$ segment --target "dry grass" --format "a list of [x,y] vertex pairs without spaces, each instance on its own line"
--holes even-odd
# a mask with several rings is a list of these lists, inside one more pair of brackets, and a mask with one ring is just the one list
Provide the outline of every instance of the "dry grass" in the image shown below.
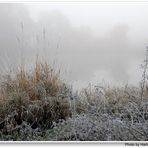
[[73,140],[80,141],[148,141],[148,135],[147,125],[148,119],[148,97],[145,89],[144,92],[143,100],[141,103],[140,93],[141,95],[140,88],[133,87],[129,86],[118,88],[89,87],[80,92],[76,98],[76,112],[78,113],[71,118],[56,125],[52,134],[47,132],[45,138],[47,140],[60,140],[65,141],[65,140],[69,141]]
[[79,92],[73,92],[71,88],[60,79],[60,73],[56,72],[46,63],[41,63],[37,61],[33,70],[32,71],[28,71],[22,68],[14,75],[8,75],[2,78],[0,89],[0,140],[22,140],[20,141],[33,140],[46,140],[50,141],[59,140],[82,140],[105,141],[109,140],[124,141],[133,141],[148,140],[147,121],[148,123],[148,97],[147,88],[143,89],[143,98],[141,101],[141,91],[140,87],[133,87],[127,85],[123,87],[108,87],[94,86],[96,87],[89,86],[85,89]]
[[51,128],[54,122],[58,122],[59,119],[65,119],[70,116],[71,112],[70,111],[70,104],[69,99],[67,95],[67,87],[65,83],[60,79],[60,74],[55,72],[47,63],[36,62],[35,67],[33,71],[29,72],[22,68],[15,76],[8,75],[8,76],[4,78],[0,88],[1,89],[0,102],[0,128],[1,132],[7,135],[13,131],[18,130],[18,126],[22,125],[24,122],[28,125],[33,129],[39,128],[43,129],[47,128]]

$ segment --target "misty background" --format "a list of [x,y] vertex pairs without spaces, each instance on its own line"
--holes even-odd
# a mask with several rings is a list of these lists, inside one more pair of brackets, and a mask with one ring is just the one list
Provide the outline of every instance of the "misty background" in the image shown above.
[[52,2],[31,2],[29,3],[14,4],[8,3],[9,4],[0,3],[0,66],[1,74],[8,72],[19,66],[21,62],[25,63],[26,67],[30,67],[35,61],[38,54],[41,59],[47,59],[51,64],[60,69],[61,69],[62,77],[77,88],[81,88],[87,86],[89,83],[98,84],[106,83],[110,85],[131,84],[138,84],[141,79],[142,70],[140,68],[140,64],[142,64],[145,57],[145,51],[148,44],[148,16],[147,18],[148,10],[148,2],[107,2]]

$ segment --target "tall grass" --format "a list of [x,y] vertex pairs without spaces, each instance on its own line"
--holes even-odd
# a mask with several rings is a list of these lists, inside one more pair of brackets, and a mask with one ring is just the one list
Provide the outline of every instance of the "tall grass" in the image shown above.
[[[140,87],[136,86],[106,87],[98,86],[92,87],[91,85],[78,92],[73,92],[72,88],[61,79],[60,72],[57,71],[46,62],[41,62],[37,59],[34,66],[30,71],[25,68],[23,63],[16,73],[4,75],[0,77],[0,140],[20,140],[27,141],[36,140],[61,141],[65,140],[104,141],[114,140],[119,141],[148,141],[148,91],[146,87],[147,68],[148,62],[146,54],[146,57],[142,79]],[[46,38],[44,28],[43,33],[44,41]],[[23,24],[22,29],[23,31]]]
[[72,89],[60,79],[60,73],[55,72],[46,62],[44,63],[37,61],[33,70],[32,71],[28,71],[22,68],[13,76],[9,75],[4,77],[2,80],[0,90],[0,140],[46,140],[51,141],[58,140],[82,140],[105,141],[111,140],[126,141],[133,141],[148,140],[147,121],[148,123],[148,98],[146,89],[143,90],[143,100],[140,96],[141,92],[141,87],[133,87],[127,85],[123,87],[102,87],[98,86],[92,87],[88,87],[77,93],[72,92]]
[[60,74],[56,72],[46,63],[41,63],[37,61],[33,70],[29,72],[22,68],[17,72],[15,76],[8,75],[4,77],[0,87],[0,123],[0,127],[1,133],[7,134],[11,134],[13,131],[18,130],[19,125],[19,130],[24,123],[34,129],[38,128],[43,129],[48,128],[52,128],[54,122],[58,122],[59,119],[65,119],[69,117],[71,113],[70,106],[70,102],[68,96],[68,87],[60,78]]
[[53,141],[56,140],[81,140],[106,141],[110,140],[127,141],[131,141],[148,140],[147,121],[148,123],[148,95],[146,87],[143,90],[143,98],[141,101],[141,87],[126,86],[122,87],[103,87],[99,86],[91,87],[90,86],[76,93],[72,91],[72,88],[67,85],[60,77],[60,73],[55,71],[47,62],[42,63],[37,60],[34,67],[31,71],[27,70],[22,67],[14,74],[6,75],[1,78],[0,89],[0,140],[43,140]]

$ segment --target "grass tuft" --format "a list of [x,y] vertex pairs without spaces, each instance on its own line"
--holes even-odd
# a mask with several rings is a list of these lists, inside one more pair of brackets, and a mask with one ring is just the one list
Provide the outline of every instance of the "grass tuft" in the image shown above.
[[53,122],[57,122],[61,119],[65,119],[69,117],[71,113],[70,106],[70,102],[67,93],[68,86],[60,79],[60,74],[55,72],[46,62],[44,63],[36,62],[35,67],[32,71],[28,71],[23,68],[21,68],[19,72],[14,76],[9,75],[3,79],[0,87],[1,91],[0,104],[0,127],[1,133],[8,135],[12,133],[17,130],[18,134],[23,125],[26,124],[32,128],[30,129],[35,129],[39,128],[41,129],[52,128]]

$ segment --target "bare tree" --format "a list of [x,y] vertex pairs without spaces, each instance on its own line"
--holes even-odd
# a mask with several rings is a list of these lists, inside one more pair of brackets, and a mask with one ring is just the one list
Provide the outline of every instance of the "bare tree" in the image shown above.
[[143,71],[141,85],[141,95],[140,93],[141,97],[140,95],[141,101],[143,100],[144,91],[146,84],[147,73],[148,63],[148,46],[146,52],[146,57],[144,61],[144,64],[142,65]]

